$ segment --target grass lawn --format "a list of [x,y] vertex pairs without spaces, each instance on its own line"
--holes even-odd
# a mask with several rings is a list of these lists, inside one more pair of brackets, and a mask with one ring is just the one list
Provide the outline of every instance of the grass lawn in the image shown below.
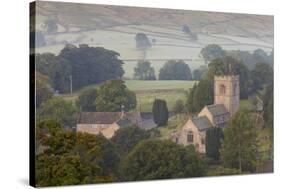
[[[154,81],[134,80],[126,80],[125,83],[128,88],[136,93],[137,100],[137,104],[136,111],[149,112],[152,110],[152,104],[155,98],[163,99],[166,100],[169,111],[173,108],[174,103],[179,99],[185,101],[185,91],[192,87],[196,81],[171,80],[158,80]],[[95,85],[90,85],[83,88],[74,92],[71,96],[70,94],[60,95],[66,100],[70,100],[74,102],[82,91],[86,89],[93,88],[98,88],[100,85],[94,84]]]
[[167,139],[169,138],[171,133],[180,131],[181,129],[187,121],[188,120],[188,116],[184,114],[178,114],[180,115],[170,117],[168,121],[167,126],[160,127],[156,128],[160,131],[160,138],[163,139]]

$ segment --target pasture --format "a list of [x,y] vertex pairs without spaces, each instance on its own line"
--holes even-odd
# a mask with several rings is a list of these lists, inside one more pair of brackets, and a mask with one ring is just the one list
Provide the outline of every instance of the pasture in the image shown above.
[[[192,87],[196,81],[171,80],[157,80],[153,81],[135,80],[126,80],[125,83],[128,88],[136,93],[137,103],[136,111],[151,112],[154,99],[157,98],[166,100],[169,111],[171,111],[173,107],[175,102],[180,99],[185,101],[186,97],[186,91]],[[72,95],[68,94],[62,95],[63,98],[67,100],[75,101],[80,93],[84,90],[90,88],[98,88],[100,85],[90,85],[78,91],[75,91]]]

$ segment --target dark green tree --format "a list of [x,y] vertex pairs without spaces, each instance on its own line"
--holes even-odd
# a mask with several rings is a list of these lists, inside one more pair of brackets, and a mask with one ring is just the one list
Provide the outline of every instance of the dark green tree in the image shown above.
[[121,172],[124,180],[129,181],[159,179],[182,178],[204,176],[205,174],[205,169],[204,165],[202,161],[196,153],[192,146],[186,147],[178,145],[171,141],[165,140],[147,140],[139,143],[128,155],[121,163]]
[[215,160],[219,160],[220,156],[220,152],[219,151],[221,147],[221,141],[223,138],[223,132],[221,128],[217,127],[211,127],[213,128],[209,128],[206,132],[206,154],[207,156],[215,159]]
[[273,79],[273,71],[272,67],[268,64],[264,63],[257,63],[254,69],[254,70],[251,71],[251,76],[253,83],[253,89],[255,92],[263,89],[263,87],[265,84],[269,84],[272,83]]
[[221,155],[223,162],[224,166],[228,168],[235,168],[240,170],[240,172],[253,172],[255,171],[257,152],[257,138],[256,129],[254,125],[253,126],[253,121],[250,113],[242,111],[238,111],[231,119],[228,125],[224,130],[224,139],[222,144]]
[[98,90],[98,95],[95,101],[95,103],[97,111],[108,112],[114,112],[121,111],[121,106],[123,105],[127,111],[135,108],[137,103],[136,98],[136,96],[134,92],[129,90],[124,83],[124,81],[120,80],[108,80],[102,84]]
[[180,99],[176,101],[173,107],[173,112],[175,112],[177,114],[183,113],[184,111],[184,104],[182,100]]
[[162,126],[166,125],[168,120],[169,114],[167,106],[166,101],[161,99],[155,99],[153,105],[152,109],[153,117],[154,122],[158,125],[156,126]]
[[177,61],[173,60],[169,60],[171,61],[166,62],[164,66],[160,69],[159,76],[159,80],[190,80],[192,79],[192,75],[189,66],[185,62],[181,60]]
[[151,44],[147,36],[145,35],[147,34],[141,33],[137,33],[135,37],[136,45],[137,48],[141,50],[145,50],[151,47]]
[[193,100],[192,100],[194,111],[197,112],[201,110],[205,105],[208,105],[213,104],[213,100],[214,98],[212,81],[210,80],[204,79],[199,82],[194,92],[193,96]]
[[194,99],[194,94],[197,88],[197,83],[194,83],[193,87],[190,89],[186,96],[187,98],[186,103],[185,105],[188,112],[188,113],[192,113],[196,111],[195,106],[194,108],[194,104],[193,97]]
[[138,66],[134,68],[134,78],[140,80],[156,80],[154,69],[155,68],[151,67],[151,63],[147,61],[139,61],[137,65]]
[[92,88],[84,90],[80,95],[79,95],[77,100],[76,103],[80,110],[83,111],[88,112],[92,112],[96,111],[95,102],[95,101],[97,97],[97,89],[93,88]]
[[211,45],[208,45],[201,50],[201,52],[200,52],[205,61],[206,65],[207,64],[213,60],[217,58],[221,58],[224,57],[225,53],[225,52],[219,45],[213,44],[209,44]]
[[50,99],[42,104],[39,110],[36,112],[37,114],[38,119],[49,119],[57,121],[62,124],[66,127],[71,128],[75,127],[76,123],[76,119],[77,113],[76,107],[72,104],[72,102],[67,101],[60,97],[54,97]]
[[53,96],[52,89],[49,78],[48,77],[44,75],[39,72],[37,72],[35,73],[36,89],[36,108],[39,108],[41,104],[49,99]]
[[129,126],[131,127],[125,127],[118,129],[114,135],[111,140],[113,143],[116,149],[116,150],[120,156],[121,157],[125,157],[134,147],[136,145],[141,141],[149,138],[150,137],[150,133],[138,127],[134,126]]

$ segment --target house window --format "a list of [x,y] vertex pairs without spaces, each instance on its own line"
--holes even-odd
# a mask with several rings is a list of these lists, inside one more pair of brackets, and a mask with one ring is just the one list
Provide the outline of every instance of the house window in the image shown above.
[[189,143],[193,143],[193,134],[190,130],[187,135],[187,142]]
[[226,89],[225,85],[220,85],[220,86],[219,90],[221,95],[224,95],[226,93]]

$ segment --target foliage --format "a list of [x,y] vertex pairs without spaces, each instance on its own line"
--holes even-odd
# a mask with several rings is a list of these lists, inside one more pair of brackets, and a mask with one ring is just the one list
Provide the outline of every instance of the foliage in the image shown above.
[[81,45],[78,47],[68,44],[61,51],[57,56],[53,54],[49,53],[40,54],[36,54],[36,70],[40,71],[43,74],[49,76],[52,81],[53,87],[56,91],[57,90],[62,93],[70,92],[70,78],[72,78],[72,82],[73,90],[77,90],[87,85],[99,83],[106,80],[120,78],[124,73],[122,66],[123,62],[118,59],[119,53],[99,47],[90,47],[87,45]]
[[159,76],[159,80],[190,80],[192,79],[192,75],[189,66],[185,62],[181,60],[177,61],[173,60],[169,60],[171,61],[166,62],[164,66],[160,69]]
[[79,109],[82,111],[88,112],[92,112],[96,111],[95,102],[95,101],[97,97],[97,90],[93,88],[91,88],[84,90],[78,97],[78,98],[76,102],[77,106],[81,108]]
[[189,90],[188,95],[187,93],[186,103],[185,105],[188,112],[191,113],[196,112],[196,108],[194,106],[193,100],[195,91],[197,87],[197,83],[194,83],[193,87]]
[[177,113],[175,114],[183,113],[184,111],[184,105],[182,100],[180,99],[176,101],[173,107],[173,112]]
[[169,114],[166,102],[165,100],[157,99],[155,99],[153,105],[152,109],[153,117],[154,122],[158,125],[156,126],[163,126],[167,124]]
[[227,168],[226,168],[222,166],[219,166],[214,169],[212,170],[209,170],[207,175],[210,176],[218,176],[233,175],[237,175],[241,173],[239,169]]
[[39,119],[51,119],[57,121],[67,127],[71,128],[75,126],[76,122],[76,115],[77,111],[75,106],[70,102],[63,100],[63,98],[59,97],[54,97],[50,99],[42,104],[40,108],[37,112],[37,115]]
[[189,34],[191,31],[188,25],[184,25],[182,28],[182,31],[185,33]]
[[265,126],[273,129],[274,117],[274,111],[273,113],[274,108],[274,104],[273,87],[273,83],[267,85],[265,89],[265,93],[262,99],[263,103],[264,113]]
[[193,78],[193,80],[199,80],[203,79],[208,70],[209,69],[205,66],[201,66],[197,69],[194,69],[192,74]]
[[120,80],[109,80],[105,82],[100,87],[98,90],[98,95],[95,101],[95,103],[97,111],[106,112],[116,112],[121,110],[121,106],[124,106],[125,110],[130,110],[135,108],[136,106],[136,97],[135,93],[127,89],[126,84],[125,86],[124,81]]
[[47,33],[50,34],[57,32],[58,28],[58,27],[55,20],[51,19],[48,19],[44,21],[44,27]]
[[35,91],[36,97],[36,108],[39,108],[41,104],[51,98],[53,94],[52,95],[52,90],[49,78],[48,77],[44,75],[39,72],[35,72],[36,88],[36,93]]
[[151,67],[151,63],[147,61],[139,61],[137,65],[138,66],[134,68],[135,73],[134,74],[134,78],[140,80],[156,80],[154,69],[155,68]]
[[213,86],[211,81],[209,80],[204,79],[199,82],[194,92],[192,100],[194,111],[197,112],[201,110],[205,105],[208,105],[213,104],[214,95],[213,90],[214,92]]
[[214,79],[214,75],[239,75],[240,94],[240,98],[244,99],[248,97],[251,93],[252,89],[251,90],[252,85],[251,84],[250,73],[246,66],[241,62],[231,57],[226,56],[220,59],[216,59],[211,62],[208,66],[209,70],[206,77],[213,83]]
[[256,128],[254,127],[252,118],[250,113],[241,111],[239,111],[230,119],[228,126],[224,130],[224,139],[222,144],[221,155],[223,162],[225,167],[238,169],[242,172],[254,172],[255,170],[257,151],[257,143],[256,138],[257,140]]
[[137,48],[141,50],[145,50],[151,47],[151,44],[147,36],[143,33],[137,33],[135,37],[136,45]]
[[36,186],[55,186],[77,184],[86,184],[102,182],[111,182],[116,181],[116,177],[112,173],[112,168],[116,167],[118,163],[118,158],[115,153],[111,143],[106,139],[98,136],[80,133],[75,133],[71,131],[63,129],[62,125],[52,120],[39,121],[36,127],[36,143],[46,147],[46,150],[36,155]]
[[209,44],[211,45],[208,45],[201,50],[201,52],[200,52],[204,59],[206,64],[210,62],[215,59],[224,57],[225,53],[225,52],[219,45],[213,44]]
[[207,156],[215,159],[215,160],[219,160],[220,156],[220,152],[219,152],[221,145],[221,141],[223,138],[223,132],[221,128],[217,127],[211,127],[213,128],[209,128],[206,132],[206,154]]
[[116,149],[116,150],[120,156],[120,157],[124,157],[141,141],[149,138],[150,137],[150,133],[146,131],[135,126],[132,126],[128,127],[123,127],[117,130],[111,140],[114,145]]
[[196,153],[193,147],[186,147],[178,145],[171,141],[165,140],[147,140],[139,143],[128,155],[124,160],[121,165],[121,169],[122,175],[124,180],[129,181],[143,180],[160,179],[191,177],[196,177],[205,175],[205,168],[202,161]]
[[271,65],[264,63],[257,63],[255,67],[251,72],[251,76],[253,83],[253,89],[255,92],[261,90],[262,90],[264,85],[272,83],[273,79],[273,71],[272,67],[269,66]]

